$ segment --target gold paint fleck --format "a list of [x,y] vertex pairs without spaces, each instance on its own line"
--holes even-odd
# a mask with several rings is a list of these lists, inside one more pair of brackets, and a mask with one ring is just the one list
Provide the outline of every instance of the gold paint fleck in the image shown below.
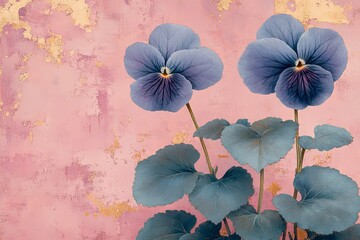
[[281,186],[276,182],[274,182],[270,184],[266,190],[270,192],[273,196],[277,195],[277,193],[281,190]]
[[324,154],[315,155],[313,158],[314,163],[315,161],[315,165],[322,166],[329,166],[330,162],[331,164],[332,157],[331,152],[327,152]]
[[0,67],[0,76],[1,76],[3,71],[3,67],[1,65]]
[[100,61],[98,60],[97,59],[95,63],[96,67],[100,68],[103,67],[104,64]]
[[[128,202],[124,201],[116,203],[108,204],[97,198],[93,195],[88,193],[87,197],[90,202],[98,209],[98,212],[94,212],[93,214],[96,218],[99,214],[108,217],[118,218],[127,212],[131,212],[136,211],[136,208],[131,206]],[[87,216],[91,214],[89,212],[85,212],[85,216]]]
[[41,120],[37,120],[31,124],[33,125],[31,126],[36,127],[45,125],[45,121]]
[[28,134],[27,138],[31,144],[33,141],[33,132],[30,131]]
[[29,74],[28,73],[24,73],[19,76],[19,80],[21,83],[27,80],[29,76]]
[[119,149],[120,149],[121,146],[119,142],[119,138],[118,136],[114,136],[114,141],[112,145],[108,147],[104,150],[106,154],[107,152],[113,160],[115,157],[115,152]]
[[133,156],[132,154],[132,158],[135,162],[136,163],[142,160],[143,158],[144,153],[145,155],[145,149],[141,149],[140,151],[135,150]]
[[173,136],[172,143],[175,144],[186,143],[188,139],[189,133],[180,131],[181,132],[177,132],[174,137]]
[[331,0],[316,0],[318,1],[310,0],[275,0],[275,13],[283,13],[291,15],[297,19],[305,25],[305,26],[309,26],[309,21],[312,20],[319,22],[323,22],[337,24],[349,24],[350,21],[347,19],[346,12],[352,6],[341,6],[336,4]]
[[62,62],[63,52],[63,45],[62,36],[57,34],[52,34],[52,36],[46,39],[42,38],[39,38],[37,42],[38,42],[38,44],[41,49],[45,49],[47,51],[46,62],[51,62],[59,64]]
[[0,113],[2,110],[3,102],[0,100]]
[[225,154],[218,154],[218,158],[229,158],[230,156],[231,155]]
[[78,26],[83,29],[87,32],[91,32],[92,30],[90,15],[91,15],[91,11],[90,7],[86,2],[85,0],[49,0],[51,4],[51,10],[56,9],[56,10],[65,12],[68,16],[69,14],[77,27]]
[[219,0],[217,6],[218,10],[222,11],[225,10],[229,10],[230,8],[231,2],[232,4],[234,0]]
[[31,55],[32,54],[28,54],[24,55],[22,53],[21,58],[22,56],[22,61],[25,63],[27,63]]
[[24,7],[28,4],[32,2],[32,0],[10,0],[4,4],[3,7],[0,7],[0,36],[1,34],[4,26],[8,24],[12,26],[13,28],[18,29],[24,29],[23,35],[25,39],[30,39],[32,38],[31,33],[31,29],[30,25],[26,22],[25,22],[21,20],[20,21],[19,10]]

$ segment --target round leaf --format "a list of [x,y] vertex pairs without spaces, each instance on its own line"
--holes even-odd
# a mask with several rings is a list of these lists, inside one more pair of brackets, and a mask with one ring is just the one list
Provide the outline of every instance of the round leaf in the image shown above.
[[283,121],[278,118],[267,118],[253,123],[250,127],[240,124],[235,124],[225,128],[222,133],[221,140],[224,147],[228,150],[235,160],[242,164],[249,164],[254,169],[259,172],[262,169],[268,165],[276,162],[283,158],[292,147],[294,143],[295,136],[298,126],[298,124],[292,121]]
[[194,233],[192,234],[188,234],[181,237],[180,240],[240,240],[240,237],[235,234],[232,235],[228,237],[222,236],[220,235],[221,223],[215,225],[215,224],[209,221],[207,221],[201,224],[196,228]]
[[240,124],[244,125],[248,127],[251,125],[248,120],[249,119],[238,119],[236,122],[236,124]]
[[309,136],[303,136],[299,138],[299,143],[303,148],[308,149],[317,149],[321,151],[326,151],[330,150],[334,148],[338,148],[349,144],[353,141],[353,137],[351,135],[346,129],[326,124],[324,125],[320,125],[315,127],[314,131],[315,135],[315,139]]
[[254,195],[254,189],[252,183],[252,177],[246,170],[240,167],[231,167],[219,181],[215,176],[208,174],[200,176],[195,188],[189,195],[189,199],[192,205],[197,209],[208,219],[216,224],[222,221],[225,216],[232,211],[238,209],[243,205],[247,203],[250,196]]
[[203,138],[215,140],[220,139],[221,135],[222,132],[225,127],[230,125],[230,124],[227,120],[223,119],[215,119],[207,123],[195,131],[193,135],[195,137],[201,137]]
[[157,154],[151,156],[145,160],[141,161],[136,168],[136,173],[133,188],[133,194],[137,203],[147,206],[156,206],[169,204],[181,198],[192,191],[195,186],[199,173],[195,171],[194,164],[199,158],[199,152],[191,145],[185,144],[169,145],[155,153]]
[[278,212],[273,210],[264,210],[261,214],[257,214],[255,209],[249,205],[245,205],[238,210],[234,212],[230,213],[228,217],[231,219],[235,227],[237,233],[243,238],[247,240],[257,240],[261,239],[272,240],[278,240],[281,235],[285,230],[285,222]]
[[169,210],[164,213],[159,213],[153,216],[152,218],[148,219],[143,228],[140,230],[136,239],[139,240],[178,240],[184,235],[190,233],[191,229],[195,226],[196,221],[196,217],[184,211],[169,211]]
[[330,235],[322,236],[318,236],[313,239],[316,240],[355,240],[360,239],[360,224],[357,224],[349,228],[344,231],[335,233]]
[[309,230],[321,234],[330,234],[335,231],[342,231],[353,225],[357,220],[360,209],[360,198],[358,195],[358,188],[356,183],[350,178],[341,174],[335,169],[316,166],[304,168],[301,173],[297,174],[294,181],[294,187],[300,192],[302,197],[300,201],[295,200],[291,196],[283,194],[278,195],[273,199],[273,203],[287,222],[297,223],[300,228]]

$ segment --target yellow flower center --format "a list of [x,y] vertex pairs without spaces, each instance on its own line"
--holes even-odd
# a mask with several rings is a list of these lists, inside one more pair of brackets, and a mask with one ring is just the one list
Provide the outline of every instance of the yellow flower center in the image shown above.
[[300,70],[304,68],[305,66],[305,61],[303,59],[299,58],[300,59],[296,60],[295,64],[296,70]]
[[171,72],[169,68],[167,67],[162,67],[161,70],[161,75],[163,78],[167,78],[171,76],[170,72]]

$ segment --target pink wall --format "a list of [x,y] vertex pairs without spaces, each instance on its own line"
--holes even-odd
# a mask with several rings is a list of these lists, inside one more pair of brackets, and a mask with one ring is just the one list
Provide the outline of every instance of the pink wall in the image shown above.
[[[132,0],[112,1],[90,0],[0,0],[0,236],[1,240],[23,240],[62,239],[133,240],[147,218],[164,209],[184,209],[199,215],[189,204],[186,198],[168,207],[146,208],[137,205],[132,197],[132,185],[135,167],[138,161],[151,155],[158,149],[171,143],[184,142],[193,144],[200,151],[200,145],[197,140],[192,138],[193,126],[185,108],[176,113],[160,112],[146,112],[135,105],[129,97],[129,86],[133,81],[125,72],[123,58],[126,47],[136,41],[146,41],[153,28],[161,23],[169,22],[187,25],[200,35],[203,45],[214,49],[223,60],[225,67],[223,79],[210,89],[194,93],[191,103],[200,124],[215,118],[222,117],[234,122],[239,118],[247,118],[252,121],[269,116],[274,116],[286,119],[292,118],[292,111],[284,107],[274,95],[266,96],[252,94],[245,86],[238,74],[236,66],[239,57],[248,43],[254,40],[257,29],[267,18],[276,12],[286,12],[294,15],[309,26],[331,27],[343,36],[349,51],[349,62],[346,71],[336,85],[332,97],[320,107],[312,107],[300,112],[301,134],[312,134],[313,127],[324,122],[348,128],[355,138],[352,145],[328,153],[312,151],[306,156],[306,164],[317,164],[336,167],[360,183],[360,109],[360,43],[360,2],[348,0],[264,0],[198,0],[194,1],[174,0]],[[276,191],[291,193],[295,154],[293,150],[284,160],[270,167],[266,174],[265,197],[268,202]],[[214,165],[219,165],[219,176],[230,166],[237,164],[217,142],[207,142]],[[200,161],[196,168],[206,171],[205,161]],[[258,185],[258,176],[254,174],[256,190]]]

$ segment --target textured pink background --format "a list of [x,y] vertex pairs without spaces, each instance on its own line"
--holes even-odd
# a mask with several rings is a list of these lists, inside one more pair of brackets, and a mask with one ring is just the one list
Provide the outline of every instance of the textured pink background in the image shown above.
[[[200,124],[215,118],[222,117],[234,122],[239,118],[247,118],[251,121],[270,116],[292,119],[292,111],[284,107],[274,95],[265,96],[252,94],[243,84],[236,69],[238,59],[247,44],[255,39],[256,30],[267,18],[276,12],[289,12],[310,26],[331,27],[343,36],[349,51],[349,62],[346,71],[336,84],[332,98],[320,107],[312,107],[300,112],[301,134],[312,134],[313,127],[324,122],[348,128],[355,138],[352,145],[328,153],[312,151],[306,156],[306,164],[314,164],[336,167],[360,183],[360,111],[360,68],[360,2],[348,0],[270,0],[239,0],[235,1],[205,0],[184,1],[180,0],[123,0],[119,1],[83,0],[0,0],[0,78],[0,240],[85,239],[109,240],[114,239],[133,240],[145,220],[156,212],[168,209],[185,209],[199,216],[199,223],[203,219],[185,198],[170,206],[157,208],[146,208],[137,205],[132,197],[132,185],[135,167],[138,161],[151,155],[158,149],[169,144],[183,142],[194,144],[197,149],[201,150],[198,140],[192,138],[193,126],[185,108],[176,113],[160,112],[147,112],[134,105],[129,96],[129,85],[134,81],[126,74],[123,64],[123,58],[126,47],[136,41],[146,41],[153,28],[161,23],[169,22],[187,25],[200,35],[203,45],[211,48],[218,53],[224,62],[225,67],[223,79],[209,90],[194,93],[191,103]],[[285,159],[269,168],[266,173],[265,198],[267,202],[278,191],[291,194],[295,152],[291,151]],[[219,177],[223,174],[230,165],[238,165],[217,142],[207,142],[214,165],[219,165]],[[196,167],[206,172],[203,157]],[[258,175],[254,174],[255,185],[258,190]]]

